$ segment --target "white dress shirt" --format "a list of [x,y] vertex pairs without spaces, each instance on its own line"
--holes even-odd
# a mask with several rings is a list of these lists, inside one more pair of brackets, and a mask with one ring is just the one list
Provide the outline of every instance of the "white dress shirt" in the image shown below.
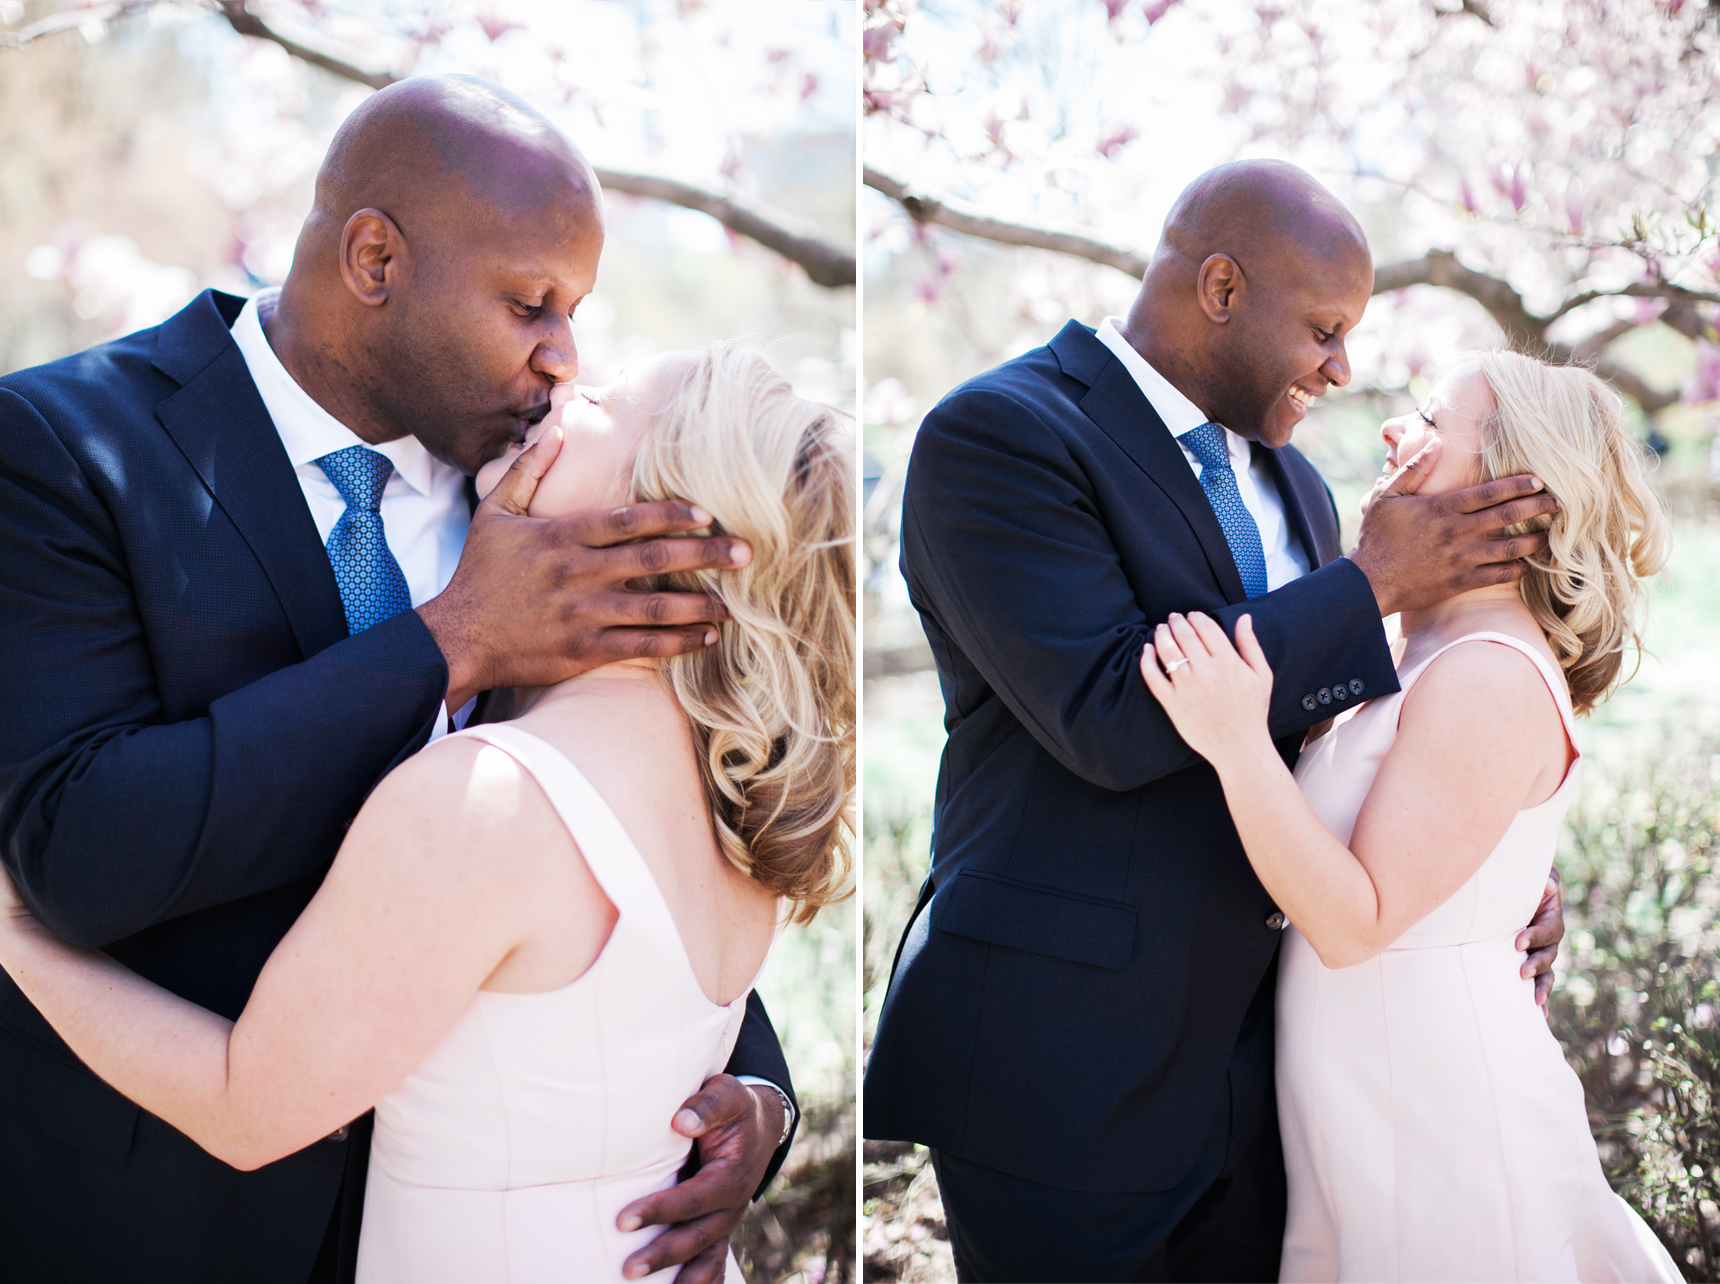
[[[1226,427],[1224,433],[1240,497],[1258,527],[1264,554],[1268,591],[1276,590],[1310,572],[1308,556],[1291,531],[1270,466],[1264,457],[1255,460],[1249,441]],[[1097,329],[1097,337],[1120,359],[1174,439],[1209,422],[1208,417],[1137,352],[1122,335],[1123,318],[1106,317]],[[1197,479],[1203,470],[1199,459],[1178,441]]]
[[[470,523],[462,472],[434,458],[414,436],[374,445],[363,441],[303,391],[274,353],[260,324],[259,301],[272,303],[276,292],[268,291],[248,300],[232,328],[233,336],[292,464],[320,538],[325,544],[347,505],[315,460],[353,445],[362,445],[388,458],[394,467],[380,503],[386,542],[402,570],[414,608],[441,593],[453,577]],[[444,704],[431,735],[433,741],[446,733],[449,718]],[[455,721],[462,726],[472,707],[468,702]]]

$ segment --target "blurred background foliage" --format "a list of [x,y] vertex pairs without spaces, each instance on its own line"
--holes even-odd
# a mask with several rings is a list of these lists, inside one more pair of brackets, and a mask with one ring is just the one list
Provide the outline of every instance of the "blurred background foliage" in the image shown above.
[[[857,374],[854,272],[857,9],[845,0],[752,3],[405,0],[308,0],[57,2],[0,0],[0,373],[44,362],[165,319],[207,286],[245,295],[284,279],[322,155],[338,123],[377,86],[407,74],[461,71],[504,83],[562,126],[605,176],[609,234],[597,288],[576,319],[582,381],[605,382],[628,362],[723,335],[758,342],[802,394],[852,412]],[[736,1235],[734,1245],[754,1282],[853,1278],[856,905],[851,900],[781,937],[759,987],[782,1038],[806,1115],[786,1171]]]
[[[1172,201],[1199,172],[1235,158],[1276,157],[1308,168],[1359,216],[1375,253],[1376,295],[1348,346],[1355,376],[1298,427],[1296,443],[1331,482],[1351,542],[1362,497],[1381,467],[1380,421],[1408,409],[1463,350],[1500,345],[1592,364],[1623,393],[1635,432],[1660,455],[1657,479],[1675,518],[1676,558],[1650,608],[1639,676],[1583,727],[1586,780],[1561,850],[1569,928],[1553,1025],[1587,1087],[1596,1135],[1613,1184],[1643,1211],[1691,1279],[1720,1279],[1720,1189],[1714,1176],[1720,1043],[1715,1013],[1720,785],[1720,595],[1712,569],[1720,560],[1720,350],[1716,175],[1720,170],[1720,3],[1684,0],[863,0],[864,443],[866,452],[864,1018],[869,1038],[897,942],[927,868],[943,709],[930,657],[895,564],[900,488],[919,417],[957,383],[1048,340],[1070,316],[1090,325],[1126,310]],[[941,1208],[923,1150],[867,1142],[863,1194],[866,1279],[952,1280]]]

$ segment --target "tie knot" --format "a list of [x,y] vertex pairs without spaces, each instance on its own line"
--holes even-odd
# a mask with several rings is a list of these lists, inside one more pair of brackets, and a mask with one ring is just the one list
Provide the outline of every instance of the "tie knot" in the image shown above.
[[1216,467],[1230,469],[1229,449],[1225,429],[1217,423],[1208,422],[1181,435],[1178,440],[1201,464],[1204,469]]
[[316,462],[328,477],[349,507],[362,511],[379,512],[382,495],[394,467],[384,455],[363,446],[352,446],[319,458]]

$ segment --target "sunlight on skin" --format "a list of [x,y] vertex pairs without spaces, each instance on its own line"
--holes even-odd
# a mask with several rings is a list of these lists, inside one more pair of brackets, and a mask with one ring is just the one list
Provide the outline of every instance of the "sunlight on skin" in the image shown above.
[[639,443],[656,410],[677,388],[677,377],[691,370],[698,357],[692,352],[673,352],[660,355],[623,373],[612,383],[603,387],[583,387],[570,382],[552,386],[550,412],[528,432],[524,441],[482,467],[474,482],[480,499],[488,495],[519,456],[557,426],[565,433],[562,451],[540,481],[529,508],[531,517],[549,518],[625,505],[633,500],[628,485]]
[[1383,422],[1381,432],[1387,448],[1385,472],[1393,473],[1436,439],[1441,442],[1440,458],[1416,493],[1429,497],[1480,483],[1480,421],[1494,410],[1493,396],[1478,368],[1462,365],[1441,378],[1421,408]]

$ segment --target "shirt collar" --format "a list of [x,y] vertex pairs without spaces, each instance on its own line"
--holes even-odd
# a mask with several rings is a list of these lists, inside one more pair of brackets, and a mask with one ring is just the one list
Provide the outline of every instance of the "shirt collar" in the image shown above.
[[331,453],[359,444],[388,457],[396,473],[419,495],[431,494],[435,461],[422,444],[412,435],[377,445],[366,443],[314,400],[292,377],[271,347],[261,325],[259,302],[273,299],[279,291],[263,291],[246,302],[231,330],[264,404],[295,468],[310,464]]
[[[1098,338],[1117,356],[1175,439],[1211,421],[1193,402],[1150,364],[1129,343],[1122,334],[1123,318],[1110,316],[1101,321],[1096,333]],[[1250,448],[1247,440],[1226,428],[1227,447],[1233,460],[1248,458]]]

